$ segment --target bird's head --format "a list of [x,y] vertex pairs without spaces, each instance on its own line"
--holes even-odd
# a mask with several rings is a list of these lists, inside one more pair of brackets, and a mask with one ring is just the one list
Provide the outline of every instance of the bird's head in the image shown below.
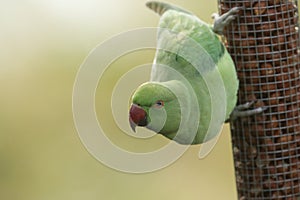
[[162,134],[166,136],[169,134],[176,133],[180,124],[181,118],[181,111],[179,103],[177,98],[171,90],[167,87],[160,83],[152,82],[147,82],[138,87],[132,97],[131,101],[131,106],[129,112],[129,121],[132,129],[135,131],[136,126],[140,126],[145,127],[154,131]]

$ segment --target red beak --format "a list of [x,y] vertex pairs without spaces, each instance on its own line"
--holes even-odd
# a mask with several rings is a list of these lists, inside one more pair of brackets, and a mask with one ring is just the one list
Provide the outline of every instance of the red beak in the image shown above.
[[133,131],[135,132],[136,125],[137,126],[146,126],[147,124],[147,115],[144,109],[139,106],[135,104],[132,104],[130,110],[129,115],[129,119],[130,125]]

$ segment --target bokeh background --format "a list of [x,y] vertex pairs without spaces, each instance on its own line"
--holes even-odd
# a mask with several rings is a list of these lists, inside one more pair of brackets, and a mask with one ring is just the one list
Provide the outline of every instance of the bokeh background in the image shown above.
[[[72,91],[77,71],[89,52],[100,43],[118,33],[136,28],[157,26],[158,16],[146,8],[144,0],[13,0],[2,1],[0,9],[0,64],[0,199],[19,200],[76,200],[87,199],[92,200],[107,199],[111,200],[128,199],[139,199],[190,200],[209,199],[236,200],[236,195],[230,142],[229,127],[225,126],[217,144],[209,156],[202,160],[198,158],[199,145],[191,147],[180,159],[170,166],[155,172],[144,174],[127,174],[109,168],[97,161],[85,148],[80,140],[73,121],[72,110]],[[96,108],[99,119],[106,120],[103,124],[109,131],[108,135],[113,141],[130,150],[143,151],[165,144],[167,140],[159,135],[147,140],[134,139],[123,134],[111,118],[110,98],[113,87],[124,72],[137,65],[151,62],[155,51],[145,50],[124,56],[114,62],[104,79],[100,81],[96,96],[97,103]],[[211,23],[211,14],[217,11],[217,1],[197,0],[169,0],[193,12],[205,21]],[[149,77],[149,69],[137,75],[137,81],[146,81]],[[128,99],[120,99],[116,101],[128,105]],[[120,110],[120,116],[128,115]],[[126,116],[124,122],[128,123]]]

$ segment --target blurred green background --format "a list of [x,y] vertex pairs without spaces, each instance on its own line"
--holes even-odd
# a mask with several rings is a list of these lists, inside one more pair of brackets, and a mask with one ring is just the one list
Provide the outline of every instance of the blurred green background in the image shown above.
[[[0,92],[0,199],[19,200],[76,200],[87,199],[91,200],[106,199],[113,200],[126,199],[144,199],[185,200],[213,199],[232,200],[236,199],[233,165],[228,127],[224,127],[219,142],[209,156],[202,160],[198,159],[199,146],[193,146],[177,161],[169,167],[148,174],[128,174],[116,171],[105,166],[92,157],[81,143],[75,128],[72,115],[72,91],[77,71],[88,53],[97,45],[112,36],[121,32],[140,27],[157,26],[158,16],[146,8],[144,0],[21,0],[2,1],[0,9],[0,42],[1,46],[0,61]],[[114,62],[105,79],[100,82],[96,96],[97,103],[96,107],[99,119],[104,118],[103,113],[111,112],[109,106],[111,91],[120,75],[131,67],[152,61],[154,52],[149,50],[127,55]],[[130,150],[144,151],[165,144],[166,140],[159,136],[147,140],[127,139],[109,117],[106,126],[113,134],[109,136],[113,141]],[[193,0],[173,0],[168,2],[177,4],[193,12],[205,21],[211,23],[210,14],[217,11],[217,1]],[[138,77],[139,81],[146,81],[149,77],[149,69]],[[128,105],[127,99],[121,99],[120,103]],[[123,111],[119,116],[128,116]]]

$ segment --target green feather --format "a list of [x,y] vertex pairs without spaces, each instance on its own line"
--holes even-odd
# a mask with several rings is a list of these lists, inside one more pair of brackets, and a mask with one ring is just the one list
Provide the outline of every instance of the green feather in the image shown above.
[[[238,82],[234,64],[230,56],[218,37],[212,30],[210,25],[202,21],[189,12],[175,6],[164,3],[156,2],[150,2],[146,5],[161,15],[158,34],[157,50],[151,74],[151,80],[138,88],[133,97],[133,103],[140,104],[146,111],[148,115],[150,110],[157,100],[166,100],[164,110],[167,115],[163,125],[158,123],[161,119],[162,113],[152,113],[151,118],[152,123],[147,127],[181,144],[197,144],[205,142],[216,136],[219,132],[223,124],[235,107],[237,99]],[[153,122],[157,120],[157,125]]]
[[170,10],[174,10],[188,14],[192,14],[191,15],[193,14],[177,6],[161,2],[155,1],[150,1],[146,3],[146,6],[154,11],[160,15],[163,15],[166,11]]

